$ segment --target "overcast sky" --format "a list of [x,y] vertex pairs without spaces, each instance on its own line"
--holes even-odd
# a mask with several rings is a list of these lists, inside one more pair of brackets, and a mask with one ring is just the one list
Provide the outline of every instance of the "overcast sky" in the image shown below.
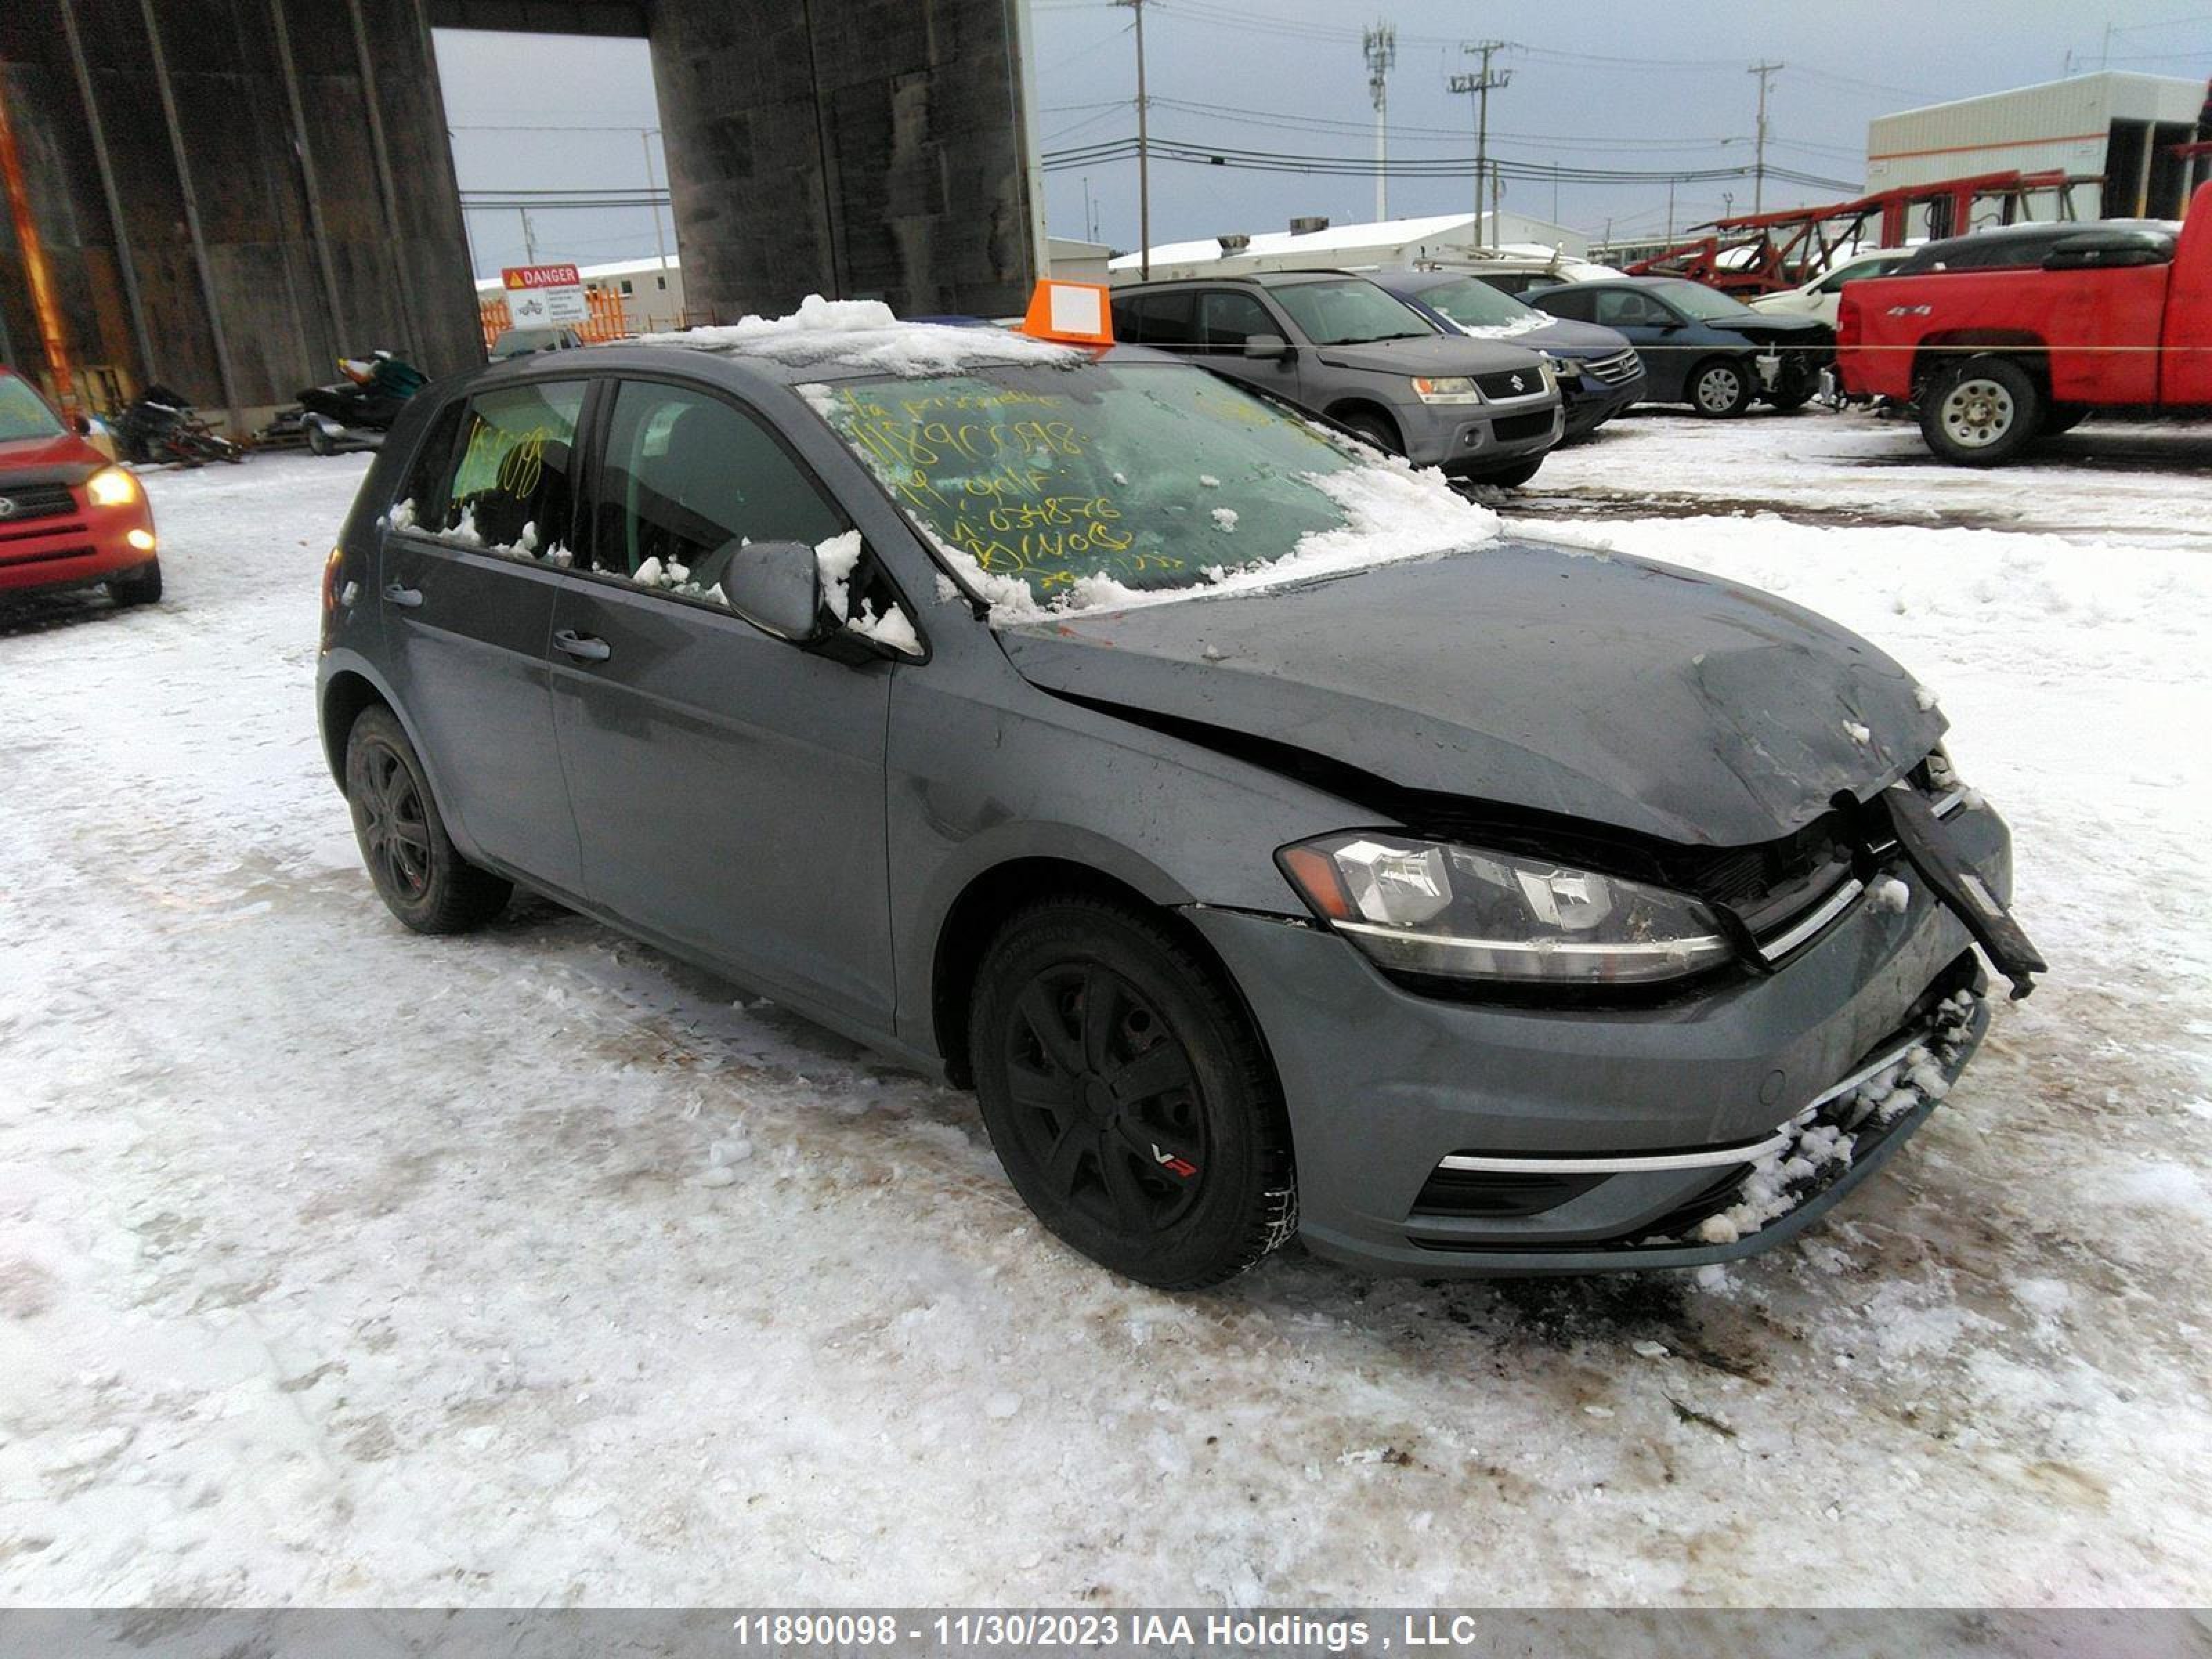
[[[1512,81],[1490,100],[1493,151],[1511,161],[1654,171],[1747,166],[1757,106],[1753,61],[1781,61],[1770,93],[1770,164],[1855,185],[1863,176],[1867,120],[1897,109],[2050,80],[2109,60],[2112,68],[2200,78],[2212,73],[2212,5],[2206,0],[1796,0],[1753,6],[1709,0],[1571,5],[1551,0],[1146,0],[1147,76],[1155,136],[1288,155],[1369,156],[1373,119],[1359,39],[1363,27],[1387,19],[1399,40],[1388,90],[1395,155],[1465,156],[1473,149],[1470,100],[1445,90],[1447,76],[1471,66],[1459,43],[1485,37],[1516,43],[1493,61]],[[638,133],[658,124],[644,43],[440,32],[436,42],[464,190],[641,186],[648,167]],[[1128,9],[1104,0],[1032,0],[1041,146],[1047,152],[1133,135],[1134,54]],[[1293,214],[1361,221],[1374,215],[1372,177],[1291,176],[1158,161],[1152,167],[1153,241],[1281,228]],[[1136,164],[1119,161],[1047,175],[1048,217],[1054,234],[1085,235],[1085,179],[1099,238],[1123,249],[1137,245]],[[647,213],[547,210],[532,215],[540,258],[597,262],[656,251]],[[1656,232],[1667,218],[1665,183],[1566,184],[1559,188],[1557,217],[1591,234]],[[1400,179],[1389,185],[1392,216],[1457,211],[1472,195],[1467,179]],[[519,215],[470,214],[477,269],[488,273],[524,257]],[[1750,180],[1682,185],[1674,204],[1678,226],[1751,206]],[[1508,209],[1552,218],[1548,182],[1508,180]],[[1844,191],[1769,181],[1768,206],[1832,199]]]

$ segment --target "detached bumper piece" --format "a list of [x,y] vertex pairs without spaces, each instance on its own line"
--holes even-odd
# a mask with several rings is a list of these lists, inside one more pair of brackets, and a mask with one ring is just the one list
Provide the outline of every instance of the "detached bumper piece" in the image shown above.
[[[1700,1265],[1749,1254],[1795,1234],[1864,1176],[1921,1123],[1948,1091],[1986,1031],[1989,1015],[1984,981],[1968,956],[1930,988],[1904,1026],[1766,1135],[1753,1141],[1666,1152],[1589,1156],[1456,1153],[1443,1158],[1422,1188],[1405,1226],[1410,1243],[1456,1257],[1496,1257],[1502,1271],[1534,1268],[1547,1253],[1593,1267]],[[1615,1182],[1668,1194],[1668,1208],[1612,1237],[1544,1237],[1547,1228],[1565,1228],[1580,1200]]]

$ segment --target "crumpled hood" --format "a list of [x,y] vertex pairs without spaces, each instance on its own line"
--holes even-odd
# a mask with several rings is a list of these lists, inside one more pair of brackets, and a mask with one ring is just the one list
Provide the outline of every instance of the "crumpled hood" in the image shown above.
[[1790,835],[1829,809],[1839,791],[1865,799],[1923,758],[1945,727],[1902,668],[1856,635],[1771,595],[1668,565],[1536,542],[1503,541],[1455,555],[1235,598],[1199,599],[1024,625],[1000,635],[1015,669],[1050,692],[1307,750],[1402,787],[1547,812],[1689,846],[1745,847]]
[[1832,330],[1818,318],[1804,315],[1762,313],[1746,317],[1731,317],[1711,320],[1710,327],[1741,335],[1756,341],[1795,344],[1824,344],[1832,341]]
[[1519,340],[1497,341],[1472,337],[1455,332],[1449,335],[1428,335],[1361,344],[1334,345],[1315,348],[1323,364],[1390,374],[1434,376],[1467,376],[1517,369],[1535,370],[1536,353]]

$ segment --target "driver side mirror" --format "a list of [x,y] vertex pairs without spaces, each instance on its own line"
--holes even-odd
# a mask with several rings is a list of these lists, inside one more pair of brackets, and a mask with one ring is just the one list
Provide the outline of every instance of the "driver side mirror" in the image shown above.
[[1288,361],[1294,354],[1294,349],[1284,337],[1271,333],[1261,333],[1247,336],[1243,345],[1243,355],[1249,359],[1268,361]]
[[757,542],[736,550],[718,578],[726,603],[734,613],[773,635],[804,647],[817,645],[838,629],[838,623],[827,615],[821,574],[815,549],[801,541]]
[[90,416],[82,411],[72,414],[69,423],[76,434],[82,437],[88,437],[93,434],[94,426]]

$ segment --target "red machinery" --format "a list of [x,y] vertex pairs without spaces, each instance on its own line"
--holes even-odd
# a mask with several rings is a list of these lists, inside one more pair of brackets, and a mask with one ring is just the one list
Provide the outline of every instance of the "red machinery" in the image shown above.
[[1962,234],[1982,204],[2000,203],[2003,223],[2023,216],[2033,196],[2051,193],[2061,217],[2070,217],[2070,185],[2092,181],[2057,171],[2028,173],[2009,171],[1897,188],[1838,204],[1796,208],[1715,221],[1705,235],[1624,267],[1631,274],[1684,276],[1738,295],[1771,293],[1796,286],[1827,269],[1838,252],[1904,244],[1915,208],[1927,208],[1930,235]]

